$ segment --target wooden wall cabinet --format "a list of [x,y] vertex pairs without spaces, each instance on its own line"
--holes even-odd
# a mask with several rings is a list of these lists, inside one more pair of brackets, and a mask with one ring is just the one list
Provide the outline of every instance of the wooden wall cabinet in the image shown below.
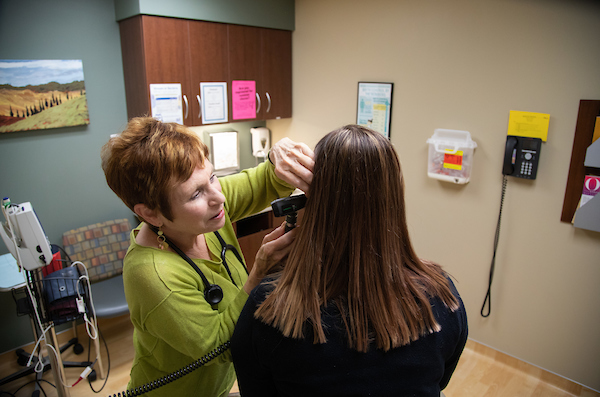
[[256,119],[260,120],[291,117],[291,31],[231,25],[194,20],[139,15],[119,22],[120,28],[128,117],[151,115],[149,84],[157,83],[181,83],[184,100],[184,124],[189,125],[202,125],[200,98],[200,82],[228,82],[229,121],[233,123],[231,100],[231,80],[255,80],[261,103]]

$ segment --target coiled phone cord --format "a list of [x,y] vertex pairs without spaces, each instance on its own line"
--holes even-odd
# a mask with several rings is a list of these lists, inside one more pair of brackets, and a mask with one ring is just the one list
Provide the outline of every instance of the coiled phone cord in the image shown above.
[[[502,191],[501,195],[500,208],[499,213],[494,242],[494,247],[493,256],[490,268],[489,280],[488,284],[488,288],[485,299],[482,306],[480,314],[484,318],[489,316],[491,312],[491,288],[494,274],[496,254],[499,240],[501,222],[502,210],[506,191],[507,181],[507,176],[503,175]],[[484,314],[484,310],[487,303],[488,309],[486,314]]]
[[192,372],[225,352],[230,347],[230,340],[221,345],[203,357],[188,365],[172,373],[138,387],[120,392],[117,394],[113,394],[112,397],[130,397],[142,395],[172,382]]

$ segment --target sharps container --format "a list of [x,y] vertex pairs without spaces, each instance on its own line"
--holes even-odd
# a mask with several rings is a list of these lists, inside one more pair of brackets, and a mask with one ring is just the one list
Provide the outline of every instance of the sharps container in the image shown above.
[[472,167],[473,153],[477,145],[471,138],[469,131],[442,129],[436,129],[432,137],[427,140],[429,144],[428,177],[458,184],[464,184],[469,182]]

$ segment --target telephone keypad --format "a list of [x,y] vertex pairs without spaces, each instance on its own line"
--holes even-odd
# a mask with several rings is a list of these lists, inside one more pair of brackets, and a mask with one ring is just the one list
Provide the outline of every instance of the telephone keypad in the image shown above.
[[522,162],[521,164],[521,168],[520,173],[523,175],[531,175],[533,166],[531,162]]

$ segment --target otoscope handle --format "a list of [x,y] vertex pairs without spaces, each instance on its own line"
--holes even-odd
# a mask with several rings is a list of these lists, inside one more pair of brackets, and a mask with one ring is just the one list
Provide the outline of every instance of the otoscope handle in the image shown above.
[[284,230],[284,234],[292,230],[296,227],[297,216],[297,212],[294,212],[294,213],[286,215],[286,222]]

